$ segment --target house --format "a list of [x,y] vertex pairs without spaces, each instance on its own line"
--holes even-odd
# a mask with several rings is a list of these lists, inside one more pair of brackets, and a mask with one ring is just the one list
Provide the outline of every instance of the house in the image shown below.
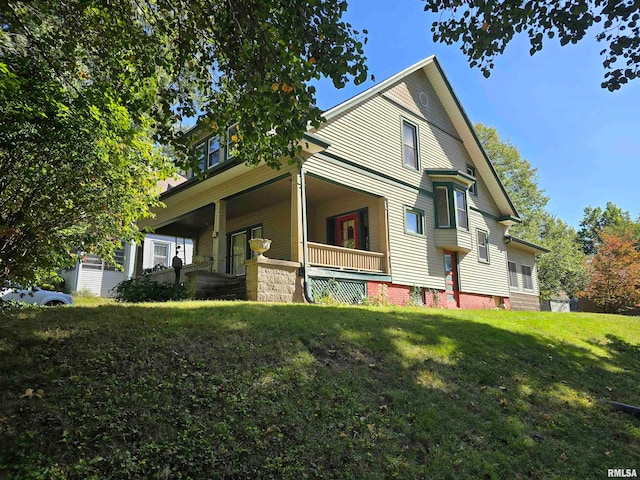
[[[97,296],[110,297],[115,295],[114,289],[121,281],[134,277],[134,272],[152,268],[157,265],[169,267],[173,257],[179,250],[179,255],[185,264],[193,263],[193,240],[189,238],[151,234],[147,234],[143,244],[139,247],[125,243],[123,248],[115,251],[115,260],[118,266],[112,265],[103,261],[98,255],[79,253],[74,268],[63,271],[61,275],[65,282],[66,288],[71,293],[82,291],[88,291]],[[135,250],[139,250],[137,256]],[[139,263],[135,264],[136,258]]]
[[[194,240],[196,257],[208,260],[191,273],[209,278],[245,276],[248,299],[271,301],[310,301],[328,295],[349,303],[382,294],[398,305],[411,301],[451,308],[490,308],[495,307],[539,309],[535,256],[545,250],[509,235],[508,228],[521,221],[436,58],[431,56],[324,113],[326,123],[308,131],[302,143],[304,161],[301,168],[284,163],[280,171],[264,165],[248,167],[229,155],[220,139],[197,129],[191,133],[205,173],[201,178],[194,177],[161,195],[166,207],[141,224],[163,234],[188,237]],[[249,239],[263,237],[273,240],[267,258],[257,257],[249,248]]]

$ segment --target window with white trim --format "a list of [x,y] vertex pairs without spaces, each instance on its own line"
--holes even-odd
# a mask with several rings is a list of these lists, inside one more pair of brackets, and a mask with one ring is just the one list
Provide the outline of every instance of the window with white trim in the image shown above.
[[424,233],[424,214],[421,210],[414,208],[408,207],[404,207],[405,219],[405,233],[409,233],[422,236]]
[[417,126],[410,123],[403,119],[402,124],[403,152],[403,164],[408,167],[417,170],[419,169],[418,152],[418,141]]
[[466,192],[455,188],[456,209],[457,221],[457,228],[463,228],[467,230],[469,227],[468,222],[467,201]]
[[510,287],[514,288],[518,288],[518,284],[517,267],[515,262],[508,261],[508,267],[509,279]]
[[529,266],[525,265],[521,265],[521,270],[523,282],[523,288],[526,290],[533,290],[532,272],[532,268]]
[[216,165],[220,162],[220,144],[219,137],[211,137],[208,141],[208,162],[207,166],[210,168]]
[[489,263],[489,237],[488,232],[478,229],[477,232],[478,261],[482,262]]
[[[477,196],[477,183],[475,180],[472,185],[469,188],[469,193],[475,196]],[[469,165],[467,165],[466,172],[467,174],[473,176],[475,179],[476,175],[476,171],[474,167]]]
[[153,242],[152,246],[153,250],[153,262],[152,267],[157,266],[155,265],[169,266],[169,257],[170,245],[167,243]]
[[449,195],[449,189],[445,186],[439,186],[435,188],[436,192],[436,205],[437,227],[440,228],[449,228],[450,226]]

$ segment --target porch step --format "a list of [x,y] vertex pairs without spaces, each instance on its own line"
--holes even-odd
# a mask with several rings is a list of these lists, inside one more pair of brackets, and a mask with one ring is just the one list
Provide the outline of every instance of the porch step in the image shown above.
[[190,290],[194,299],[238,300],[242,300],[246,299],[246,281],[244,276],[240,277],[206,272],[195,272],[189,276]]

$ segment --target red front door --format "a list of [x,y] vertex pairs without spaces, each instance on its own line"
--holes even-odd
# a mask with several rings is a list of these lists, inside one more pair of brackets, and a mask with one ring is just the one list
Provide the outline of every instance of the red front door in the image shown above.
[[337,245],[348,248],[358,248],[358,215],[354,213],[342,216],[337,218]]
[[459,295],[457,263],[457,253],[450,251],[444,251],[445,286],[446,304],[447,308],[459,308]]

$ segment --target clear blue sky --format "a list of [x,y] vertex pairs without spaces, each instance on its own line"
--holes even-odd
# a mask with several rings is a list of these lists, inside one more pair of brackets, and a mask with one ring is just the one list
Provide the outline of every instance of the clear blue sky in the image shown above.
[[[495,127],[502,138],[510,140],[538,172],[540,186],[550,198],[548,210],[576,228],[587,205],[604,207],[609,200],[630,213],[635,220],[640,214],[640,186],[637,180],[640,167],[640,78],[612,93],[599,87],[604,73],[599,52],[604,48],[593,39],[595,33],[579,44],[560,47],[555,39],[547,42],[543,50],[531,58],[527,39],[523,37],[510,43],[505,54],[498,58],[491,77],[486,80],[478,69],[471,69],[457,45],[434,44],[431,39],[430,25],[437,16],[423,11],[423,2],[416,0],[400,0],[393,2],[378,0],[350,0],[346,18],[358,31],[365,27],[369,32],[365,53],[370,71],[379,82],[430,55],[436,54],[448,78],[472,122]],[[318,107],[326,109],[373,85],[371,81],[359,86],[350,85],[337,91],[330,82],[322,81],[318,85]]]

